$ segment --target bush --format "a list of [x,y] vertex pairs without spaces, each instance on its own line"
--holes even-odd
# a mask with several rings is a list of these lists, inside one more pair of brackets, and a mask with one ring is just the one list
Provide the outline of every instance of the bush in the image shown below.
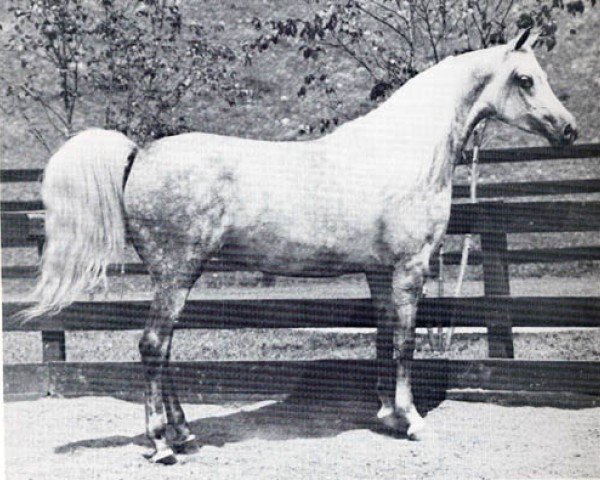
[[[585,3],[581,0],[533,0],[528,2],[473,0],[349,0],[342,2],[331,2],[323,9],[321,0],[306,0],[319,9],[309,18],[255,19],[254,26],[259,33],[255,40],[245,46],[246,61],[251,62],[254,56],[271,48],[284,40],[294,43],[307,63],[307,71],[296,94],[303,98],[310,87],[320,87],[326,96],[335,100],[331,104],[341,107],[342,103],[329,79],[338,64],[340,55],[350,59],[371,76],[372,86],[369,97],[371,101],[377,101],[423,70],[451,55],[504,43],[520,28],[536,27],[540,34],[538,42],[550,50],[555,46],[557,29],[556,12],[564,10],[574,15],[585,12]],[[331,119],[316,119],[317,126],[312,125],[309,134],[314,130],[322,132],[337,125],[338,117]],[[596,0],[589,0],[589,4],[594,5]]]
[[[116,0],[12,0],[10,10],[15,21],[6,47],[19,55],[21,72],[13,78],[1,77],[7,95],[12,101],[10,106],[27,120],[31,133],[50,150],[48,138],[52,130],[60,132],[64,140],[78,128],[77,115],[86,99],[102,100],[103,110],[96,121],[105,127],[119,130],[140,142],[189,130],[190,126],[178,109],[184,100],[208,91],[228,100],[234,93],[232,61],[236,58],[234,52],[222,46],[207,43],[203,25],[185,22],[176,2],[168,0],[138,0],[131,2]],[[40,70],[50,72],[50,78],[40,74]],[[43,113],[43,117],[38,116],[39,108]]]

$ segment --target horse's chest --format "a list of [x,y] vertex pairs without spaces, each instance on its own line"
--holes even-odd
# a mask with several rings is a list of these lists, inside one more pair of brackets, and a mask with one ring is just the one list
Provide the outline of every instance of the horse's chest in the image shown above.
[[382,240],[396,257],[402,256],[406,254],[417,253],[426,245],[437,244],[445,232],[449,220],[451,203],[451,184],[438,191],[424,191],[396,197],[390,201],[386,214],[385,229],[382,235]]

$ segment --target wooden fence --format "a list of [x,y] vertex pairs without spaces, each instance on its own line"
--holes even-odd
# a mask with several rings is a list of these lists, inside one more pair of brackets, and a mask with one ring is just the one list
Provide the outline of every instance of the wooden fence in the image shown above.
[[[478,234],[481,239],[481,250],[472,252],[468,263],[483,266],[484,296],[464,298],[426,298],[421,303],[417,321],[418,327],[463,326],[488,328],[489,359],[473,361],[419,360],[414,362],[417,389],[445,392],[450,389],[481,389],[497,391],[573,392],[600,396],[600,362],[518,361],[513,359],[512,327],[600,327],[600,297],[510,297],[508,266],[513,263],[561,262],[579,260],[600,260],[600,246],[517,250],[508,250],[507,234],[533,232],[572,232],[600,230],[600,202],[567,200],[505,201],[510,197],[600,193],[600,179],[595,179],[482,184],[477,193],[484,200],[477,204],[454,203],[448,234]],[[67,362],[65,330],[125,330],[142,329],[149,301],[96,301],[76,303],[54,317],[20,325],[11,316],[25,306],[18,302],[3,302],[3,331],[42,331],[43,364],[4,365],[4,390],[6,399],[46,395],[131,394],[142,391],[143,377],[140,363],[95,363]],[[372,394],[376,365],[374,360],[325,360],[313,361],[178,362],[172,368],[183,396],[189,399],[208,395],[297,393],[351,398]],[[319,327],[376,327],[370,299],[318,300],[288,300],[188,301],[177,328],[237,329],[250,327],[271,328]],[[43,246],[43,214],[40,201],[2,201],[2,248]],[[531,148],[482,151],[479,163],[516,162],[581,158],[596,162],[600,156],[600,143],[555,149]],[[39,180],[42,170],[3,170],[1,182],[34,182]],[[34,265],[2,266],[3,279],[32,278],[38,268]],[[208,266],[208,271],[243,270],[239,266],[223,264],[216,258]],[[442,258],[446,265],[458,265],[461,252],[448,252]],[[125,264],[126,275],[146,274],[142,264]],[[468,198],[468,185],[455,185],[454,198]],[[121,265],[110,267],[110,275],[122,274]]]

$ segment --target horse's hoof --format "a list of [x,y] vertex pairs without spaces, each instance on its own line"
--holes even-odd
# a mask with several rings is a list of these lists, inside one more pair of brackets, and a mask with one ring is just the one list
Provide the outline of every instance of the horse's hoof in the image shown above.
[[377,414],[377,419],[380,424],[394,432],[402,431],[403,425],[402,423],[392,408],[385,407],[381,407]]
[[190,454],[199,451],[199,447],[196,442],[196,436],[190,433],[183,441],[179,441],[173,442],[172,447],[174,452],[178,454]]
[[162,457],[154,462],[159,464],[166,465],[172,465],[177,463],[177,459],[175,455],[169,455],[165,457]]
[[149,451],[142,453],[142,456],[147,460],[149,460],[155,455],[156,451],[154,450],[150,450],[152,451]]
[[431,430],[427,426],[424,421],[420,422],[414,423],[409,426],[407,432],[407,436],[409,440],[414,441],[425,441],[431,438],[432,434]]
[[177,459],[172,449],[168,448],[163,450],[150,453],[147,453],[143,455],[146,458],[152,463],[167,465],[172,465],[177,463]]

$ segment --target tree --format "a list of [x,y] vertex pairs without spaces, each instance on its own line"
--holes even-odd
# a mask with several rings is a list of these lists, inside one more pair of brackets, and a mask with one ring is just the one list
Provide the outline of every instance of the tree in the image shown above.
[[225,47],[208,43],[205,39],[204,27],[197,23],[184,23],[179,7],[173,2],[145,0],[138,2],[133,12],[127,10],[111,1],[103,0],[104,18],[97,26],[95,32],[101,40],[100,46],[93,58],[92,70],[95,89],[103,92],[106,98],[105,125],[138,139],[157,138],[190,130],[185,117],[177,111],[183,100],[207,90],[227,97],[233,88],[232,75],[228,64],[236,58],[234,52]]
[[[297,93],[301,97],[305,95],[308,87],[321,86],[329,97],[335,96],[335,87],[329,83],[329,74],[336,64],[332,58],[341,54],[351,59],[371,76],[372,86],[369,97],[373,102],[400,86],[413,76],[449,55],[505,43],[520,28],[537,27],[540,31],[539,43],[552,50],[556,42],[556,11],[565,10],[574,15],[584,12],[585,6],[583,0],[535,0],[526,3],[507,0],[352,0],[332,3],[322,10],[320,0],[306,0],[319,9],[311,18],[288,18],[263,21],[255,19],[255,28],[260,32],[256,39],[245,46],[245,53],[248,63],[258,53],[265,51],[284,40],[294,43],[307,61],[307,72]],[[319,119],[318,127],[310,126],[310,132],[317,130],[324,131],[337,123],[337,116],[334,121]],[[342,102],[338,98],[334,105],[340,106]],[[594,5],[596,0],[589,0],[589,4]]]
[[[15,21],[12,32],[8,41],[7,48],[18,53],[20,64],[20,78],[10,79],[3,75],[2,80],[6,88],[7,97],[14,99],[13,105],[27,121],[31,132],[49,151],[50,149],[47,138],[36,113],[28,106],[33,103],[39,106],[49,126],[66,137],[72,134],[75,110],[78,104],[84,75],[81,68],[81,60],[89,50],[86,31],[90,28],[91,20],[80,4],[68,2],[24,1],[13,3],[10,8]],[[41,65],[46,65],[53,73],[52,83],[47,83],[39,73]]]
[[[52,136],[58,132],[62,141],[81,126],[91,120],[107,128],[117,129],[139,141],[190,130],[185,116],[177,112],[182,100],[207,91],[225,98],[235,96],[231,63],[235,58],[234,52],[227,48],[207,42],[204,27],[198,23],[185,23],[176,0],[91,0],[87,2],[76,0],[10,0],[14,22],[6,47],[18,55],[20,70],[17,75],[0,77],[11,103],[7,108],[23,116],[31,133],[49,150]],[[93,111],[99,99],[103,103],[103,112]]]

